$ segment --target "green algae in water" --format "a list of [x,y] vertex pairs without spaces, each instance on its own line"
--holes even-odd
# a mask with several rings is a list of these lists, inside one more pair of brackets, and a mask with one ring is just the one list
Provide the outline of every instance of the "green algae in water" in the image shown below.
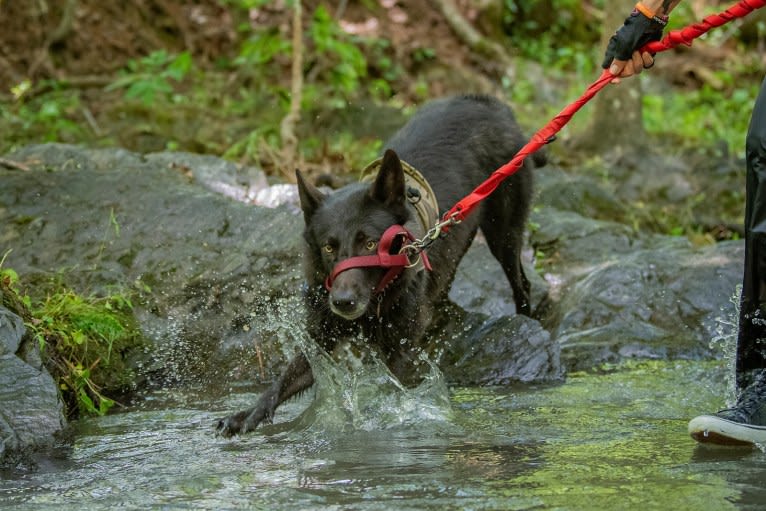
[[[688,419],[704,411],[716,409],[721,398],[717,392],[725,372],[719,363],[642,362],[624,366],[608,374],[571,374],[566,384],[554,389],[542,389],[537,394],[525,393],[511,408],[511,414],[521,431],[544,439],[539,448],[539,468],[513,479],[512,486],[534,494],[537,504],[546,509],[717,509],[736,508],[732,503],[740,494],[721,474],[702,474],[689,467],[697,448],[686,433]],[[761,475],[766,477],[765,466],[761,456]]]

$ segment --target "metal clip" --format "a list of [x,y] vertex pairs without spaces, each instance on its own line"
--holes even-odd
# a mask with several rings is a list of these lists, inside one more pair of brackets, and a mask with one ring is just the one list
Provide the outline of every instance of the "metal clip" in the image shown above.
[[[411,253],[418,254],[429,247],[431,244],[443,234],[442,232],[445,227],[459,224],[462,220],[458,219],[459,211],[456,211],[451,214],[449,218],[440,222],[437,222],[435,226],[428,230],[425,234],[422,239],[418,239],[414,240],[410,243],[403,246],[400,252],[406,251]],[[417,264],[417,259],[415,264]]]
[[417,256],[413,263],[409,254],[407,256],[408,261],[410,261],[409,264],[408,264],[403,267],[407,269],[415,267],[421,262],[422,256],[422,250],[418,250],[420,251],[408,251],[413,253]]

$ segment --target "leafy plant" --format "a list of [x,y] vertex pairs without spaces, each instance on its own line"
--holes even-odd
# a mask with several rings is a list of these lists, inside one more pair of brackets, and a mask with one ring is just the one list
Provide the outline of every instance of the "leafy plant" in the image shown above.
[[[575,0],[503,0],[503,23],[515,47],[521,48],[526,56],[539,58],[549,54],[559,48],[575,45],[586,46],[597,41],[599,37],[598,24],[587,23],[588,17],[582,2]],[[544,45],[534,45],[535,41],[540,41],[541,36],[545,36]],[[535,47],[536,54],[528,52]],[[561,45],[560,41],[567,41]]]
[[[403,71],[389,56],[390,42],[381,39],[359,38],[345,33],[325,7],[321,5],[312,14],[310,22],[303,33],[308,42],[304,47],[305,76],[302,91],[302,111],[316,111],[319,104],[321,110],[344,110],[353,99],[365,93],[379,99],[388,99],[392,94],[391,82]],[[275,28],[252,29],[248,24],[246,30],[254,30],[243,43],[234,63],[243,75],[253,78],[261,94],[274,97],[279,112],[263,112],[258,127],[230,144],[224,156],[231,158],[242,157],[268,165],[271,156],[278,155],[280,143],[280,123],[289,108],[289,84],[285,82],[293,50],[292,42]],[[369,155],[369,144],[356,144],[351,137],[330,137],[329,143],[321,143],[309,136],[301,140],[300,147],[304,156],[326,158],[328,149],[337,157],[356,159],[359,154]],[[367,52],[372,56],[374,74],[369,81]],[[241,6],[248,0],[233,0]]]
[[309,28],[309,35],[314,44],[314,57],[320,64],[330,86],[330,91],[337,91],[331,94],[331,101],[337,106],[345,106],[349,96],[359,91],[362,78],[366,76],[367,66],[366,58],[349,35],[343,32],[325,7],[319,6],[314,13],[312,22]]
[[158,98],[166,99],[174,93],[174,88],[171,82],[181,82],[192,67],[192,58],[189,52],[183,52],[177,55],[172,55],[164,50],[159,50],[151,53],[147,56],[137,60],[133,59],[128,62],[126,68],[118,79],[108,86],[106,90],[125,89],[125,99],[137,99],[146,104],[152,104]]
[[645,94],[643,100],[645,127],[649,133],[669,136],[682,140],[691,145],[715,146],[723,140],[730,150],[742,153],[744,149],[744,141],[753,105],[758,91],[756,86],[732,88],[729,92],[718,91],[707,85],[698,89],[665,95]]
[[278,147],[279,143],[279,133],[277,124],[264,123],[259,127],[249,132],[230,146],[224,154],[224,158],[230,158],[243,157],[250,161],[259,162],[264,152],[267,152],[269,147]]
[[82,118],[83,107],[78,91],[66,90],[58,81],[42,81],[36,86],[42,88],[51,90],[47,93],[39,96],[30,94],[34,86],[31,81],[26,80],[11,88],[13,100],[0,103],[0,152],[4,152],[32,140],[39,142],[72,142],[86,137],[88,133]]
[[44,289],[44,298],[34,298],[22,291],[18,274],[11,268],[2,268],[3,258],[0,262],[0,288],[3,298],[3,303],[23,318],[30,334],[37,342],[46,365],[57,382],[67,407],[67,415],[90,414],[104,415],[116,402],[105,395],[109,388],[113,391],[129,384],[132,376],[122,357],[127,351],[140,345],[142,340],[132,315],[132,303],[126,294],[116,293],[103,297],[79,295],[67,287],[58,279],[53,279],[40,289]]
[[276,28],[270,28],[256,31],[241,44],[239,54],[234,63],[240,66],[262,66],[271,62],[279,55],[288,54],[291,52],[291,43],[282,37]]

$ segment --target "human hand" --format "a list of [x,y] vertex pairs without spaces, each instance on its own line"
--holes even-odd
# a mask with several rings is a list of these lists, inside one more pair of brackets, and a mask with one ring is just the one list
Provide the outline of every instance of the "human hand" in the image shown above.
[[654,63],[653,55],[647,52],[641,52],[637,51],[648,43],[661,39],[663,29],[667,22],[667,16],[658,16],[635,9],[626,20],[621,28],[613,35],[608,44],[602,66],[609,69],[611,74],[615,76],[613,83],[618,83],[620,78],[628,77],[639,73],[644,69],[652,67]]
[[654,64],[654,58],[652,54],[648,52],[644,52],[634,51],[629,60],[625,60],[613,59],[609,67],[609,71],[614,77],[610,83],[619,83],[621,78],[625,78],[639,74],[645,69],[651,68]]

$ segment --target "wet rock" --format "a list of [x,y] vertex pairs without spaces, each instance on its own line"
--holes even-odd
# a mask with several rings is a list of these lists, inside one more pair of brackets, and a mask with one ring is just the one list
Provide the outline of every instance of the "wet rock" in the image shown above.
[[[245,169],[212,157],[172,153],[140,155],[121,150],[90,150],[69,146],[52,144],[26,147],[10,157],[33,167],[33,172],[0,169],[0,241],[13,248],[5,264],[28,278],[64,270],[65,280],[79,290],[104,291],[118,283],[138,291],[135,312],[145,335],[154,343],[151,354],[130,354],[145,382],[188,381],[222,393],[242,381],[268,381],[276,375],[296,344],[295,320],[301,317],[301,219],[289,186],[267,187],[256,169]],[[449,360],[456,365],[451,377],[462,371],[467,382],[487,383],[549,377],[558,373],[558,345],[568,368],[583,368],[631,356],[711,357],[708,341],[741,276],[742,241],[696,249],[684,238],[642,234],[615,220],[623,217],[621,204],[597,180],[579,177],[548,166],[540,171],[541,200],[530,219],[530,247],[523,258],[532,286],[532,302],[542,324],[514,316],[512,296],[504,274],[480,237],[462,261],[450,297],[466,311],[464,330],[455,330]],[[254,207],[255,197],[263,191],[274,208]]]
[[[249,361],[252,367],[259,365],[252,345],[263,340],[249,337],[246,350],[222,353],[223,339],[241,331],[254,315],[260,315],[280,299],[298,295],[301,281],[300,260],[302,218],[286,208],[261,208],[239,202],[210,189],[209,182],[241,183],[233,165],[208,157],[165,153],[144,156],[118,149],[90,150],[64,145],[50,144],[26,147],[11,157],[29,163],[33,172],[3,171],[0,192],[0,241],[13,248],[5,263],[26,279],[43,278],[62,269],[64,281],[82,292],[109,292],[120,286],[140,293],[134,303],[144,334],[155,344],[152,356],[130,355],[144,378],[177,381],[191,380],[223,386],[231,367]],[[268,378],[278,371],[279,357],[266,357],[263,375]]]
[[[545,280],[541,285],[539,277],[532,279],[533,309],[555,341],[560,343],[562,364],[568,369],[588,369],[604,362],[616,362],[625,358],[698,358],[721,356],[709,346],[711,341],[720,335],[721,324],[732,323],[735,313],[731,301],[741,277],[744,245],[740,240],[703,247],[692,247],[686,238],[636,234],[620,223],[585,218],[576,213],[542,207],[531,216],[538,228],[530,235],[531,242],[546,258],[541,272]],[[513,310],[512,297],[504,275],[480,239],[470,250],[461,264],[450,297],[465,309],[497,318],[511,315]]]
[[22,342],[25,329],[22,320],[4,307],[0,307],[0,467],[22,467],[29,464],[29,457],[34,451],[54,445],[54,435],[64,428],[63,406],[59,398],[55,382],[42,365],[33,366],[17,355],[27,341]]
[[601,362],[614,362],[627,357],[662,358],[697,358],[714,356],[709,343],[720,334],[719,329],[723,323],[731,323],[736,315],[731,301],[741,277],[745,246],[740,242],[728,242],[700,248],[669,246],[641,250],[604,262],[568,287],[554,314],[546,323],[561,344],[563,361],[568,368],[587,368]]
[[696,193],[696,185],[693,170],[688,161],[680,157],[647,153],[626,152],[618,155],[616,161],[609,163],[610,167],[621,184],[617,195],[627,200],[641,200],[653,202],[660,201],[680,201],[687,198]]
[[[450,299],[467,311],[481,313],[494,318],[515,314],[515,303],[510,285],[499,263],[490,252],[483,236],[479,233],[458,267],[455,280],[449,294]],[[531,284],[531,304],[533,310],[544,300],[548,293],[549,284],[538,275],[534,268],[531,253],[526,253],[521,255],[525,273]],[[440,241],[448,243],[448,238]]]
[[629,253],[644,246],[645,241],[627,226],[613,221],[591,219],[574,212],[558,210],[550,207],[536,210],[532,213],[531,220],[536,228],[530,235],[530,243],[545,260],[546,265],[568,274],[575,273],[596,264],[600,261],[614,257],[619,254]]
[[464,385],[504,385],[514,382],[534,382],[558,380],[564,375],[560,359],[560,349],[558,343],[554,341],[548,331],[544,330],[538,321],[521,315],[489,318],[481,314],[469,314],[461,321],[462,329],[459,335],[453,335],[449,345],[448,353],[442,366],[447,379],[453,383]]
[[[19,347],[25,328],[22,319],[4,307],[0,306],[0,356],[5,356],[15,354]],[[2,295],[0,292],[0,299]]]
[[531,219],[536,228],[530,234],[529,242],[535,250],[540,273],[549,285],[549,294],[547,299],[557,303],[570,284],[592,272],[605,262],[614,261],[650,247],[663,247],[667,250],[687,250],[690,245],[686,238],[636,233],[626,225],[611,221],[591,219],[570,211],[560,211],[553,208],[540,208],[533,212]]
[[551,165],[535,170],[536,204],[560,211],[569,211],[588,218],[615,221],[623,219],[626,213],[626,208],[623,202],[618,199],[613,192],[590,176],[566,172]]

